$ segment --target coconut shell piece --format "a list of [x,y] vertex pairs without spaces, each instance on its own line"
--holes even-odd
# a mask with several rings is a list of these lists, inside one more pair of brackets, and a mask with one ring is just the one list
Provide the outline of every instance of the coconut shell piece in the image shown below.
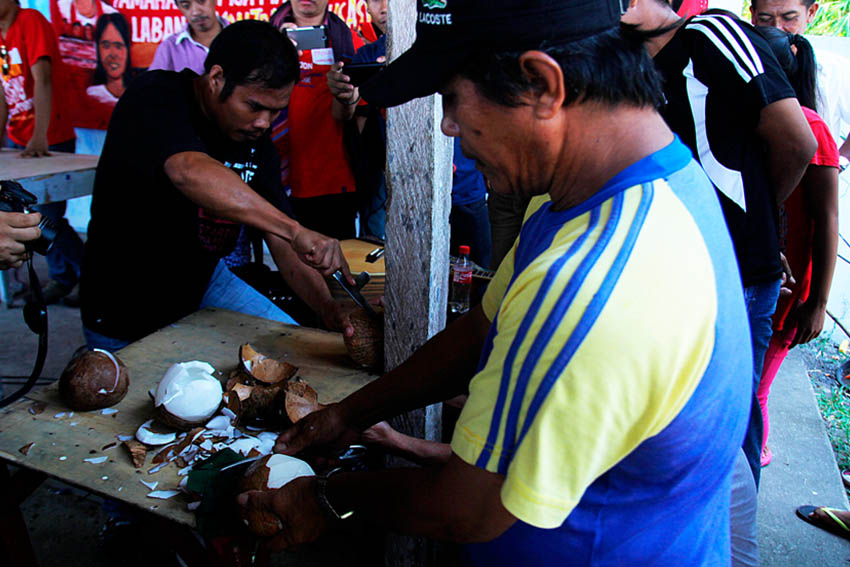
[[280,361],[269,357],[256,351],[250,344],[246,343],[240,347],[240,366],[254,378],[259,381],[268,384],[276,384],[288,380],[296,374],[298,368],[284,361]]
[[123,442],[123,445],[128,451],[135,468],[139,469],[143,468],[147,452],[147,447],[141,442],[132,439]]
[[126,365],[114,354],[98,349],[90,351],[84,351],[75,355],[65,368],[59,380],[59,394],[63,401],[71,408],[78,411],[85,411],[110,407],[120,402],[127,393],[129,386],[129,377]]
[[23,454],[25,456],[27,456],[29,451],[32,447],[34,445],[34,441],[29,443],[19,448],[19,452]]
[[380,318],[372,316],[364,309],[358,308],[350,313],[350,321],[355,333],[350,337],[344,335],[344,341],[347,351],[354,362],[359,366],[379,372],[383,370],[384,360],[384,328],[383,313],[379,310]]
[[287,383],[287,390],[285,400],[285,406],[287,415],[293,424],[305,416],[316,411],[324,406],[318,403],[318,396],[315,390],[302,380],[297,379]]
[[[288,382],[276,383],[278,384],[267,385],[260,383],[254,386],[249,386],[242,384],[236,384],[233,389],[226,393],[228,397],[228,407],[238,415],[240,422],[245,423],[260,421],[275,423],[284,420],[285,410],[285,402]],[[231,398],[238,399],[239,411],[233,408],[236,404]]]
[[199,421],[186,421],[168,412],[164,404],[159,406],[155,407],[154,413],[154,417],[157,422],[181,431],[189,431],[206,421],[206,419]]
[[[262,458],[256,461],[247,469],[240,485],[240,492],[258,490],[263,491],[274,490],[301,476],[312,476],[314,472],[307,463],[286,455],[273,454]],[[243,520],[251,531],[261,537],[272,537],[283,528],[280,519],[274,514],[265,510],[253,508],[243,508],[241,512]]]

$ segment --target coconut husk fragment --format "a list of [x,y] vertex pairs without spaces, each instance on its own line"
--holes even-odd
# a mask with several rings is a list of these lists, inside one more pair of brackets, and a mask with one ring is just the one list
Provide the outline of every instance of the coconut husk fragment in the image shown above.
[[259,381],[268,384],[275,384],[291,379],[296,373],[298,368],[284,361],[276,360],[256,351],[250,344],[246,343],[240,347],[240,366],[254,378]]
[[293,424],[305,416],[316,411],[324,406],[318,403],[318,395],[315,390],[302,380],[297,379],[287,383],[287,390],[285,398],[285,402],[286,414]]
[[34,442],[31,442],[18,449],[20,450],[19,451],[19,452],[26,456],[34,444]]
[[133,439],[123,442],[123,446],[127,449],[131,458],[134,467],[138,469],[143,468],[147,452],[147,447],[142,443]]

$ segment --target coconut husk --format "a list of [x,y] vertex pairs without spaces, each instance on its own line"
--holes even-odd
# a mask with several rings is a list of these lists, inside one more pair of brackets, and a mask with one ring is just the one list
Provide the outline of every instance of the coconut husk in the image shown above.
[[315,390],[302,380],[297,379],[287,383],[287,388],[285,401],[286,414],[293,424],[305,416],[316,411],[324,406],[318,403],[318,396]]
[[383,370],[384,360],[384,331],[383,312],[379,310],[380,318],[373,317],[365,309],[359,308],[350,313],[350,320],[355,333],[350,337],[344,336],[345,345],[350,357],[358,366],[379,372]]
[[255,379],[267,384],[276,384],[288,380],[296,374],[298,368],[284,361],[276,360],[256,351],[250,344],[246,343],[240,347],[240,367],[248,373]]
[[127,449],[133,464],[136,469],[143,468],[147,452],[147,447],[142,443],[133,439],[123,442],[123,446]]
[[249,422],[260,421],[276,423],[285,419],[285,403],[287,387],[287,382],[269,385],[261,384],[254,386],[247,386],[243,384],[236,384],[229,393],[229,398],[236,398],[239,402],[239,412],[233,411],[238,415],[241,422]]
[[115,364],[106,352],[92,351],[84,351],[75,355],[68,364],[62,373],[59,380],[59,393],[64,403],[74,410],[85,411],[110,407],[120,402],[127,393],[129,386],[129,377],[126,365],[116,356],[112,355],[118,365],[117,381]]
[[188,421],[178,417],[168,412],[164,404],[154,408],[154,418],[161,424],[183,431],[189,431],[205,423],[209,420],[209,416],[196,421]]

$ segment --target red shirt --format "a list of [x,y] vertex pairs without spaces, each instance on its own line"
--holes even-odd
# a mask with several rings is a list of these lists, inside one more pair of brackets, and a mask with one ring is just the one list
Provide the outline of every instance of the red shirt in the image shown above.
[[69,113],[64,107],[65,94],[67,90],[63,63],[59,54],[57,42],[53,29],[41,13],[32,9],[20,9],[4,38],[0,33],[0,38],[8,53],[7,58],[3,62],[9,62],[9,73],[0,73],[4,90],[8,112],[8,135],[15,143],[25,146],[32,138],[35,120],[34,97],[34,80],[31,70],[32,65],[44,56],[50,60],[51,66],[52,98],[52,112],[48,130],[48,144],[52,145],[68,141],[75,137]]
[[[781,211],[780,232],[780,242],[796,281],[795,285],[791,286],[792,294],[779,298],[773,320],[773,326],[776,331],[783,330],[784,323],[793,306],[808,299],[810,290],[812,269],[812,248],[814,229],[813,220],[806,210],[805,197],[802,187],[798,186],[783,204]],[[827,126],[818,114],[804,106],[802,109],[818,142],[818,148],[809,165],[832,167],[839,167],[839,155],[837,146]]]

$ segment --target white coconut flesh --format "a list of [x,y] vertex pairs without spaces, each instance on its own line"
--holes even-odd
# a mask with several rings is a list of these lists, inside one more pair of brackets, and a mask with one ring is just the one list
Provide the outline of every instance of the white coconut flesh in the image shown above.
[[219,380],[213,376],[214,369],[209,363],[198,361],[173,364],[165,374],[157,387],[155,397],[155,407],[164,406],[168,413],[187,422],[200,422],[206,420],[215,414],[221,402],[223,391]]
[[274,454],[267,461],[266,466],[269,470],[269,474],[267,484],[268,489],[277,489],[297,478],[307,476],[314,476],[315,474],[312,468],[305,462],[299,459],[289,456],[281,454]]
[[91,350],[95,352],[101,353],[107,356],[112,362],[114,366],[115,370],[115,377],[113,386],[108,390],[101,388],[97,393],[103,395],[109,394],[114,392],[118,386],[120,375],[120,368],[118,363],[116,359],[112,353],[108,351],[101,349],[96,348]]

